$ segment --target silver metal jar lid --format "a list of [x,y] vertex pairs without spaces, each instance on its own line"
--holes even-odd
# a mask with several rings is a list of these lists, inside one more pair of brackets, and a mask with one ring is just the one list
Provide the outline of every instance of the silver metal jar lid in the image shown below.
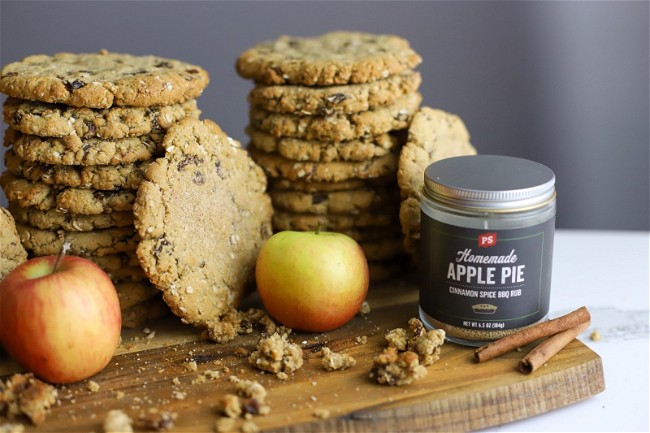
[[555,176],[552,170],[540,163],[520,158],[495,155],[473,155],[443,159],[428,166],[424,174],[424,195],[433,200],[455,207],[482,210],[493,212],[507,212],[531,209],[542,206],[555,198]]

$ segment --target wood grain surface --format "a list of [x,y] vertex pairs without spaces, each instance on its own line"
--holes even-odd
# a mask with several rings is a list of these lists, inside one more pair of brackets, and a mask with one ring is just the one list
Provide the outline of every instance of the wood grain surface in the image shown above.
[[[235,392],[235,386],[227,379],[231,375],[260,382],[268,391],[267,400],[272,412],[265,416],[255,416],[252,420],[261,430],[277,432],[326,432],[469,431],[497,425],[539,414],[586,399],[604,390],[604,376],[600,357],[576,339],[535,373],[526,376],[517,371],[517,362],[532,347],[526,347],[481,364],[473,361],[473,349],[450,343],[443,345],[440,361],[429,367],[426,378],[407,386],[393,387],[378,385],[368,377],[373,358],[384,346],[384,332],[395,327],[407,327],[406,320],[417,315],[417,290],[412,282],[397,280],[370,289],[368,300],[372,311],[365,317],[358,316],[342,328],[328,333],[293,333],[289,340],[300,344],[304,351],[304,366],[285,381],[252,368],[245,358],[237,357],[234,351],[239,347],[253,349],[260,335],[241,336],[227,345],[200,340],[200,332],[172,317],[147,325],[147,332],[142,328],[124,331],[121,344],[108,367],[91,379],[99,385],[99,391],[90,392],[87,380],[68,386],[58,386],[60,402],[42,425],[35,427],[25,421],[26,431],[59,432],[101,432],[106,413],[112,409],[121,409],[135,420],[141,413],[153,408],[178,413],[172,431],[187,432],[215,431],[215,423],[220,417],[215,405],[223,395]],[[358,362],[351,370],[327,372],[321,368],[318,351],[325,344],[333,350],[353,355]],[[0,375],[5,376],[20,369],[0,352]],[[219,370],[221,377],[200,383],[205,370]],[[259,306],[259,301],[253,296],[244,306]],[[359,344],[356,337],[367,336],[366,344]],[[188,368],[190,361],[196,361],[197,371]],[[240,429],[244,420],[240,419],[235,426],[235,432]],[[323,420],[318,415],[328,410],[329,416]]]

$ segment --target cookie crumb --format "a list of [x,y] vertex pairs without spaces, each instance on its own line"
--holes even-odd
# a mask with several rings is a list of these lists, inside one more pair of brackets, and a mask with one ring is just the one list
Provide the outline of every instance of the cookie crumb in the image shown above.
[[160,411],[156,408],[150,408],[147,413],[141,413],[138,419],[139,425],[140,426],[148,430],[163,431],[170,431],[174,426],[174,422],[177,417],[177,413],[165,411]]
[[281,335],[276,332],[270,336],[259,340],[255,351],[251,353],[248,359],[250,364],[260,370],[272,373],[290,373],[299,369],[303,364],[303,350],[296,344],[292,343],[287,340],[287,335]]
[[399,351],[403,351],[407,350],[408,342],[407,333],[405,329],[401,328],[396,328],[389,331],[385,334],[385,339],[388,347],[393,347]]
[[333,352],[329,347],[323,347],[320,352],[322,357],[322,367],[327,371],[344,370],[353,366],[356,365],[356,360],[351,356],[346,354]]
[[594,330],[590,335],[590,340],[596,342],[601,340],[601,335],[598,330]]
[[221,398],[218,403],[218,407],[221,413],[227,417],[234,419],[239,417],[243,413],[242,406],[240,400],[237,395],[231,394],[227,394]]
[[26,373],[24,374],[13,374],[4,384],[0,379],[0,416],[5,415],[8,419],[12,420],[21,415],[25,415],[36,425],[43,423],[50,412],[51,407],[57,402],[58,392],[54,387],[34,377],[33,373]]
[[185,366],[186,370],[189,371],[194,372],[198,370],[198,366],[195,360],[192,360],[187,362],[186,361]]
[[434,364],[439,358],[441,347],[444,343],[445,339],[445,331],[440,329],[432,330],[427,330],[422,322],[416,318],[411,318],[408,322],[410,334],[404,328],[396,328],[389,331],[385,334],[385,339],[388,346],[394,348],[400,352],[408,351],[416,353],[419,357],[420,365],[427,366]]
[[238,395],[246,397],[253,398],[262,403],[264,402],[267,394],[265,387],[258,382],[249,380],[241,380],[236,383],[236,390]]
[[399,352],[395,347],[388,347],[381,353],[373,358],[373,366],[370,373],[370,377],[380,384],[392,386],[399,386],[409,384],[426,376],[427,372],[426,368],[420,364],[418,354],[409,351],[403,352]]
[[103,429],[105,433],[133,433],[132,423],[132,419],[121,410],[110,410],[107,414],[104,420],[103,425]]
[[255,433],[259,431],[259,427],[252,421],[248,420],[242,424],[240,431],[243,433]]
[[358,345],[362,345],[366,344],[368,340],[367,336],[363,335],[365,336],[359,336],[355,337],[355,343]]
[[220,417],[215,423],[215,431],[218,433],[227,433],[235,431],[236,421],[235,419],[226,417]]
[[25,428],[23,424],[17,423],[3,423],[5,424],[0,424],[0,433],[21,433],[25,431]]
[[235,357],[245,358],[249,356],[250,354],[250,350],[247,349],[242,347],[238,347],[238,349],[237,347],[233,353]]
[[330,417],[330,410],[326,409],[316,409],[313,414],[314,414],[315,417],[322,419],[326,419]]
[[218,419],[215,423],[215,430],[219,433],[223,433],[232,432],[235,430],[236,420],[232,418],[227,417],[223,417]]
[[179,400],[183,400],[185,399],[187,394],[185,392],[177,391],[179,390],[176,390],[172,391],[172,398]]
[[366,301],[364,301],[361,306],[359,310],[359,314],[363,316],[365,316],[369,314],[371,310],[369,303]]
[[91,380],[87,383],[87,387],[90,392],[95,393],[99,391],[100,387],[100,385],[96,382]]

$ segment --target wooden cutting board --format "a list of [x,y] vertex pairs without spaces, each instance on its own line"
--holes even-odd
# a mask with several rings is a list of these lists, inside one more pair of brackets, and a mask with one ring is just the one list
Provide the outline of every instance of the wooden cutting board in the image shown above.
[[[173,431],[215,431],[215,422],[220,416],[214,407],[221,396],[236,392],[228,376],[257,380],[267,388],[271,414],[253,417],[253,421],[261,430],[279,432],[469,431],[493,426],[536,415],[586,399],[605,389],[601,358],[576,339],[535,373],[525,376],[516,370],[518,361],[531,347],[527,347],[482,364],[473,361],[473,349],[449,343],[443,345],[441,359],[429,368],[426,378],[407,386],[393,387],[378,385],[367,378],[374,357],[384,346],[383,333],[396,327],[407,327],[406,320],[417,315],[417,288],[412,282],[397,280],[371,289],[368,298],[372,310],[366,318],[358,316],[339,330],[322,334],[292,333],[289,339],[302,345],[304,352],[305,365],[285,382],[252,368],[245,359],[234,355],[236,347],[253,348],[260,335],[241,336],[231,343],[222,345],[200,339],[200,332],[172,316],[148,325],[148,329],[125,330],[120,347],[109,366],[91,379],[100,386],[96,392],[89,391],[88,380],[72,385],[58,387],[60,400],[43,425],[36,427],[26,424],[27,430],[47,432],[88,431],[101,432],[105,414],[112,409],[121,409],[134,419],[151,408],[178,413]],[[338,352],[344,352],[356,357],[357,365],[347,371],[327,372],[320,367],[319,349],[324,344]],[[20,369],[0,352],[0,375],[5,376]],[[217,370],[222,374],[219,378],[198,383],[204,370]],[[246,306],[259,306],[259,301],[253,297]],[[196,361],[197,371],[187,368],[190,361]],[[364,345],[355,340],[360,336],[368,337]],[[330,416],[324,419],[317,416],[328,410]],[[235,427],[241,428],[242,420]]]

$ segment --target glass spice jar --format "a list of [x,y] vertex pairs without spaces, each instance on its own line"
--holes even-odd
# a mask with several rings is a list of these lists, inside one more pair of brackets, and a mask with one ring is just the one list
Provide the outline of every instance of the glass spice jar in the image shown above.
[[422,278],[419,304],[420,317],[428,328],[442,328],[450,341],[472,346],[479,346],[545,320],[548,315],[551,281],[552,254],[556,207],[555,176],[552,170],[541,164],[521,158],[493,155],[474,155],[449,158],[433,163],[425,170],[421,209],[421,262]]

